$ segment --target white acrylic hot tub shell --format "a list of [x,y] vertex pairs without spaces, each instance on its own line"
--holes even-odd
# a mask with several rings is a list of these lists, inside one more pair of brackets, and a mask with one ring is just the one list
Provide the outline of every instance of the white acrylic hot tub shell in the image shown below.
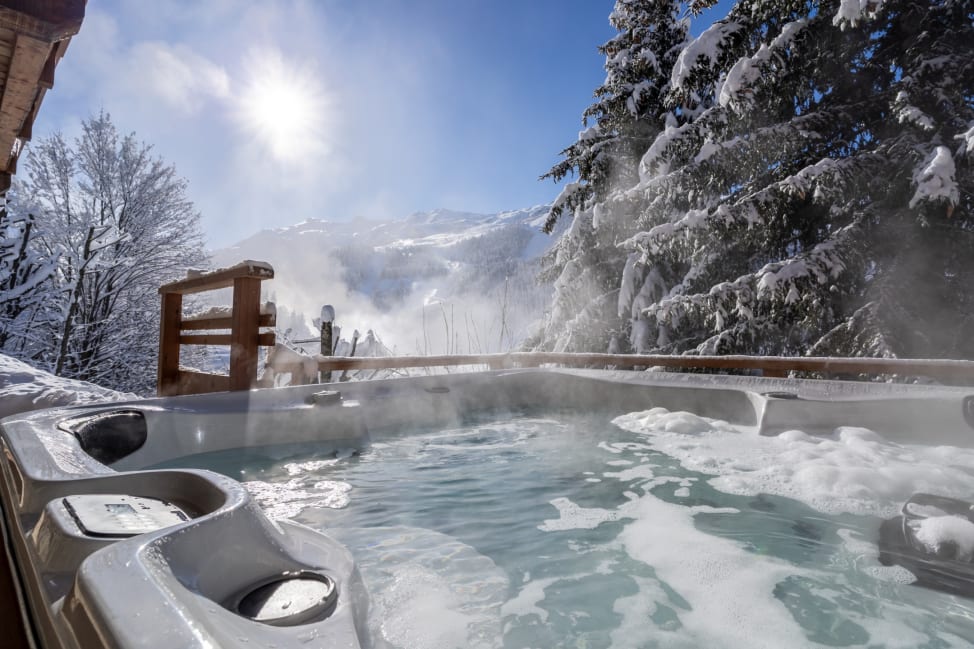
[[[532,408],[627,412],[660,406],[726,420],[764,434],[796,428],[826,434],[839,425],[867,427],[899,441],[972,446],[972,430],[964,417],[965,398],[974,391],[960,388],[596,370],[515,370],[157,399],[35,412],[4,419],[0,433],[0,491],[7,530],[37,636],[44,647],[218,646],[337,647],[370,646],[365,624],[368,601],[351,556],[339,543],[298,525],[268,521],[241,484],[208,471],[139,470],[178,457],[237,447],[315,441],[325,450],[366,446],[370,437],[395,434],[405,423],[442,427],[458,424],[467,413]],[[239,616],[226,607],[247,588],[274,575],[297,570],[315,571],[335,579],[339,588],[338,603],[329,617],[291,627],[267,626]],[[176,526],[122,540],[91,539],[72,527],[60,501],[66,495],[108,493],[158,498],[179,504],[195,517]],[[108,467],[86,454],[63,424],[84,414],[123,409],[144,413],[149,435],[143,447]],[[325,389],[342,391],[343,401],[314,406],[310,396]],[[787,393],[798,398],[768,397],[763,393]]]

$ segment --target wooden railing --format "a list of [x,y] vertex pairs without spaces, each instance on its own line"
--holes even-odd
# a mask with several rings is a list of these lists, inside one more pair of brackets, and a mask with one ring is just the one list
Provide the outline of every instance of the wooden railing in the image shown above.
[[[160,287],[161,301],[161,321],[157,384],[157,392],[161,396],[250,389],[256,383],[259,346],[274,346],[275,333],[260,333],[261,328],[275,326],[274,314],[262,315],[260,311],[260,282],[274,277],[273,267],[263,262],[246,261],[232,267],[195,275]],[[180,349],[182,345],[230,345],[229,375],[207,373],[179,367]],[[184,320],[182,314],[182,295],[216,290],[233,287],[231,315],[188,319]],[[215,330],[230,330],[230,333],[198,333]]]
[[928,377],[944,383],[974,384],[974,361],[929,359],[841,358],[794,357],[635,355],[534,352],[516,352],[505,354],[491,354],[435,356],[365,357],[317,357],[319,371],[370,370],[457,366],[466,365],[486,365],[492,369],[554,365],[573,367],[612,367],[620,369],[658,366],[687,369],[741,370],[760,370],[764,376],[783,377],[792,371],[819,373],[828,376],[854,377],[860,375],[895,375],[913,377]]

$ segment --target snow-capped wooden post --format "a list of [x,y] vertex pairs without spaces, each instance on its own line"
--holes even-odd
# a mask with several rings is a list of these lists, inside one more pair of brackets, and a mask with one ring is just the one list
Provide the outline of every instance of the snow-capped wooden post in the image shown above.
[[[258,352],[258,346],[274,346],[275,333],[260,333],[261,327],[273,327],[276,323],[275,313],[269,309],[267,314],[261,313],[260,294],[261,281],[274,278],[273,268],[265,262],[247,260],[235,266],[205,273],[190,273],[186,279],[164,285],[159,290],[162,301],[159,361],[157,379],[157,391],[160,396],[250,389],[256,383]],[[229,376],[196,371],[179,367],[180,345],[230,345],[230,363]],[[233,287],[232,309],[229,314],[219,309],[214,313],[182,319],[182,295]],[[220,333],[185,334],[184,331],[203,331],[230,330],[230,334]]]

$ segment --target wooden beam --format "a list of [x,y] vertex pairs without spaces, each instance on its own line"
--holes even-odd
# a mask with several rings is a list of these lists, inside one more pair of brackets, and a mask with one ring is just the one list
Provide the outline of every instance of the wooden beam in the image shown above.
[[50,43],[19,33],[16,38],[12,59],[0,103],[0,170],[10,172],[15,161],[14,145],[34,107],[38,91],[38,83],[52,47]]
[[258,321],[260,309],[260,292],[261,278],[249,276],[237,277],[233,281],[232,330],[230,337],[230,390],[248,390],[256,381],[258,357],[259,334]]
[[265,262],[253,261],[245,261],[235,266],[201,274],[164,285],[159,288],[159,293],[174,293],[187,294],[219,289],[234,286],[235,280],[243,278],[252,278],[258,280],[273,279],[274,273],[273,268]]
[[79,32],[85,13],[85,0],[3,0],[0,10],[0,26],[49,42],[54,42],[69,38]]
[[43,68],[38,82],[40,86],[46,89],[52,89],[54,85],[56,63],[63,55],[63,51],[69,41],[62,41],[52,47]]
[[[181,327],[183,331],[192,330],[209,330],[230,329],[232,326],[232,317],[213,317],[211,318],[201,318],[190,320],[182,320]],[[265,313],[260,315],[258,323],[259,327],[271,327],[276,326],[276,319],[274,314]]]
[[[34,103],[23,123],[20,131],[17,135],[17,138],[23,143],[28,142],[32,140],[32,130],[35,116],[40,103],[35,99]],[[19,156],[19,151],[18,155],[13,157],[12,163],[10,166],[10,171],[14,173],[16,172],[16,161]]]
[[180,294],[170,293],[162,296],[161,301],[160,340],[157,379],[157,392],[160,396],[170,394],[170,389],[178,382],[180,348],[179,339],[182,298]]
[[742,369],[761,370],[766,376],[784,376],[791,371],[849,375],[876,375],[925,376],[948,382],[974,383],[974,361],[930,359],[844,358],[725,356],[622,355],[570,353],[518,352],[507,354],[457,355],[449,356],[367,357],[354,358],[317,356],[319,370],[323,372],[347,370],[365,370],[466,365],[485,365],[496,368],[553,364],[575,367],[609,367],[624,368],[660,366],[687,369]]
[[25,119],[18,137],[22,142],[29,142],[32,138],[32,130],[46,92],[53,87],[55,67],[64,54],[71,39],[66,39],[56,43],[52,48],[39,81],[37,91],[32,108]]
[[[232,334],[198,334],[194,335],[181,335],[179,338],[179,344],[184,345],[231,345],[233,342]],[[277,336],[273,333],[260,333],[257,337],[257,345],[269,347],[275,345]]]

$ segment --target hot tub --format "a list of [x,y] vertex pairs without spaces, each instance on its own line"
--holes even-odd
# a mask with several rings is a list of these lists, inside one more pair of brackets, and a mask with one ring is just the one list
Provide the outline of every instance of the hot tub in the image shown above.
[[[410,431],[450,430],[474,421],[556,412],[574,415],[644,413],[616,422],[621,427],[655,426],[653,442],[635,455],[646,465],[603,474],[579,470],[578,479],[597,486],[603,479],[628,480],[618,491],[628,500],[615,511],[582,507],[566,498],[550,498],[554,518],[532,526],[548,534],[634,520],[607,543],[628,545],[649,529],[647,518],[666,516],[674,537],[628,553],[653,569],[634,569],[634,584],[661,580],[668,564],[659,553],[694,547],[700,527],[721,527],[720,514],[741,510],[700,491],[684,512],[672,507],[704,478],[669,477],[646,480],[652,452],[676,459],[704,475],[710,470],[692,448],[698,428],[730,426],[742,441],[768,438],[783,446],[803,436],[835,436],[835,430],[869,429],[892,445],[971,449],[974,417],[970,390],[961,388],[586,370],[514,370],[158,399],[27,413],[3,420],[0,459],[4,536],[28,626],[42,647],[216,646],[271,646],[370,647],[396,641],[370,618],[370,596],[348,544],[372,561],[383,554],[380,531],[341,532],[332,518],[315,527],[270,517],[238,480],[196,466],[213,466],[196,460],[240,449],[269,449],[283,457],[293,448],[322,458],[369,452]],[[510,637],[547,623],[548,609],[557,605],[559,582],[523,576],[495,584],[502,600],[490,605]],[[707,604],[663,584],[661,597],[673,605],[673,621],[662,614],[652,637],[681,632]],[[618,594],[605,615],[623,620],[611,631],[591,631],[590,646],[623,646],[621,627],[632,621],[631,610],[643,605],[637,592],[633,600]],[[947,628],[930,631],[960,637],[974,615],[961,597]],[[700,544],[699,551],[758,556],[762,548],[733,549],[733,534],[726,532],[718,545]],[[778,507],[791,495],[788,484],[780,501],[758,494],[751,501],[754,510]],[[788,594],[789,575],[770,585],[779,600],[815,594]],[[803,629],[810,646],[840,644],[834,637]],[[591,614],[577,610],[576,620],[560,622],[567,630],[584,629]],[[670,641],[712,642],[713,637],[690,630]],[[870,437],[850,432],[850,445],[872,443]],[[727,578],[751,579],[746,563]],[[478,637],[483,646],[498,646],[502,638]],[[492,441],[474,437],[472,447],[488,447]],[[463,552],[450,549],[452,561],[465,562]],[[859,632],[840,635],[852,647]],[[664,487],[671,502],[655,502]],[[740,483],[741,475],[714,479]],[[415,617],[438,625],[437,616]],[[580,523],[579,512],[596,512]],[[536,599],[547,588],[552,600]],[[608,462],[620,468],[633,459]],[[411,606],[399,598],[400,613]]]

